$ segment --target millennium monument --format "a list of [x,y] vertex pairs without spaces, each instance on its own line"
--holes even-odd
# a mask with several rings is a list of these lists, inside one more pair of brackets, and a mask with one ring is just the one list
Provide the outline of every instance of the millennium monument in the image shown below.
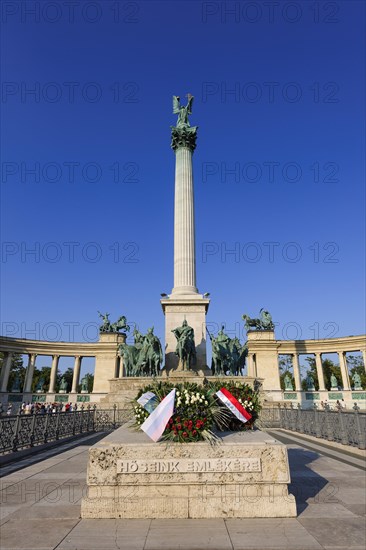
[[206,315],[209,305],[209,299],[198,292],[196,280],[194,195],[192,156],[196,146],[198,126],[190,126],[189,117],[192,113],[193,96],[187,94],[188,101],[186,106],[181,106],[179,96],[173,96],[173,113],[178,115],[177,124],[171,128],[172,141],[171,146],[176,156],[175,177],[174,223],[174,286],[170,295],[162,299],[161,303],[165,316],[165,366],[168,373],[179,373],[189,369],[204,373],[207,365],[206,350]]

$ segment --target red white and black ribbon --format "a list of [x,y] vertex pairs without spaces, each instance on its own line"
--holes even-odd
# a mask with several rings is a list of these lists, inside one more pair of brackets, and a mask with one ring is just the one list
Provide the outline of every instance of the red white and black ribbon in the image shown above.
[[219,398],[229,409],[241,422],[245,423],[252,418],[252,415],[248,412],[246,410],[243,406],[226,388],[221,388],[216,394]]

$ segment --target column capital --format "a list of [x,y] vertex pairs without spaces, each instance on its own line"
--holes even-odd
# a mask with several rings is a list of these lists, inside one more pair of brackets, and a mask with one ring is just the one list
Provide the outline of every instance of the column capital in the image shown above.
[[189,126],[177,127],[171,126],[171,135],[172,139],[171,144],[171,148],[175,151],[181,147],[185,147],[189,149],[193,152],[196,147],[197,132],[198,126],[191,127]]

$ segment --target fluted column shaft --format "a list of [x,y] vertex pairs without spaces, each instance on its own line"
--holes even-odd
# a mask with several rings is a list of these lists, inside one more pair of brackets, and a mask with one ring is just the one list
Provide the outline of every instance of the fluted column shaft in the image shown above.
[[349,379],[348,369],[344,352],[338,352],[339,361],[342,380],[343,391],[344,390],[349,390],[351,389]]
[[37,354],[30,354],[29,357],[28,365],[26,373],[24,388],[24,392],[31,392],[34,372],[36,361]]
[[293,375],[294,373],[295,387],[296,391],[301,391],[302,387],[301,386],[301,380],[299,363],[299,359],[298,354],[294,354],[292,355]]
[[249,353],[247,359],[247,366],[248,364],[247,371],[247,376],[252,377],[256,377],[255,360],[254,355],[253,353]]
[[325,390],[324,374],[323,373],[322,361],[321,354],[319,353],[315,353],[316,370],[317,372],[318,378],[319,390]]
[[73,375],[71,393],[77,393],[77,387],[79,383],[80,374],[81,360],[82,359],[80,356],[76,356],[75,359],[73,373]]
[[196,285],[195,233],[194,212],[193,176],[192,171],[192,150],[188,147],[178,147],[176,151],[175,192],[174,227],[174,283],[173,294],[194,294],[198,293]]
[[57,372],[59,359],[59,355],[53,355],[52,359],[52,363],[50,375],[50,381],[48,393],[55,393],[55,391]]
[[8,384],[13,354],[9,352],[4,358],[0,376],[0,391],[2,392],[6,392]]

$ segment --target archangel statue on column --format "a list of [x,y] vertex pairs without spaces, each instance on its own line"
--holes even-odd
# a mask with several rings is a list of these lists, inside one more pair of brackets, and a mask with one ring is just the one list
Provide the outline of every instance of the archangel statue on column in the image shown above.
[[180,96],[173,96],[173,114],[178,114],[178,118],[176,126],[178,128],[186,127],[190,127],[189,118],[188,120],[188,115],[192,114],[192,109],[193,99],[194,99],[192,95],[188,93],[186,97],[187,97],[188,101],[186,106],[180,105]]
[[189,147],[193,153],[196,146],[197,126],[191,126],[189,120],[188,115],[192,114],[193,95],[187,94],[187,106],[180,105],[180,96],[173,96],[173,113],[178,115],[178,119],[176,125],[171,127],[172,133],[172,139],[171,146],[175,152],[180,147]]

